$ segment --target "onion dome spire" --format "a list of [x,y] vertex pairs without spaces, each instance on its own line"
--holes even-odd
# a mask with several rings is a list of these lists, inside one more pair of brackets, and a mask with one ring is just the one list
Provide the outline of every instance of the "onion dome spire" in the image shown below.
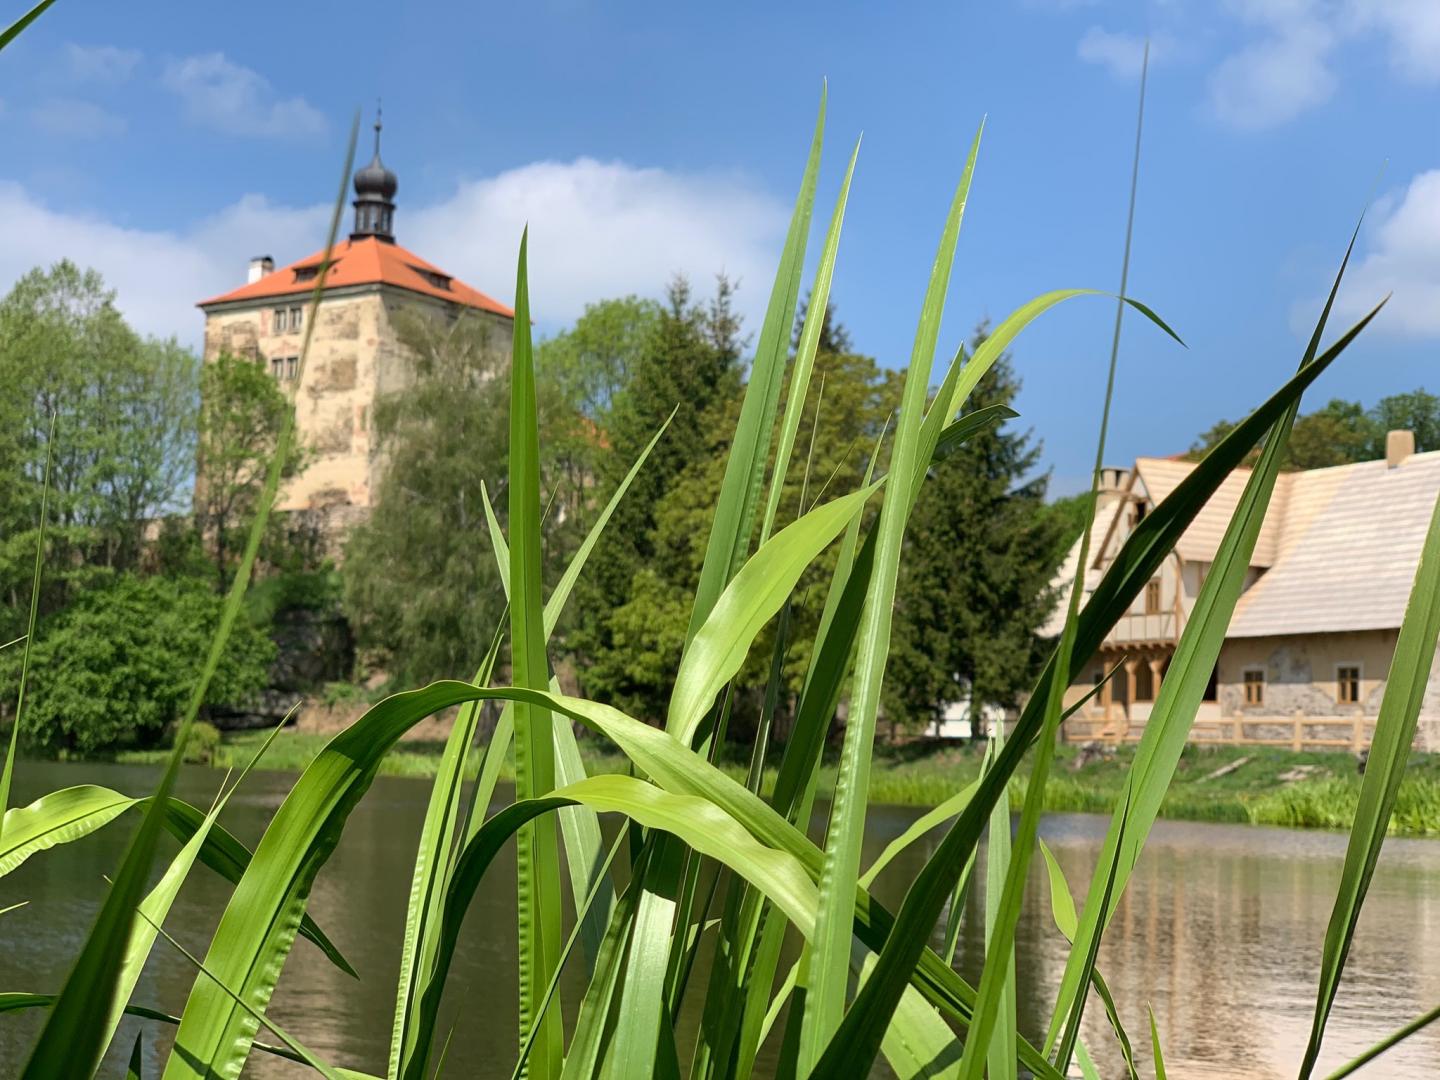
[[398,188],[396,174],[384,165],[380,155],[381,111],[378,105],[374,126],[375,136],[375,148],[372,160],[356,172],[353,181],[356,198],[353,203],[355,210],[354,229],[351,234],[352,241],[374,237],[384,242],[393,243],[394,197]]

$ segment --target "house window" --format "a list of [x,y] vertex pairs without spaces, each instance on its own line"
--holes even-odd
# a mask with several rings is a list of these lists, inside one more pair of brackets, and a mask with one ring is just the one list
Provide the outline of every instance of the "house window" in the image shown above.
[[301,329],[303,322],[303,308],[297,305],[289,308],[289,318],[288,322],[290,331],[297,331]]
[[1218,665],[1212,669],[1202,696],[1202,701],[1207,702],[1214,702],[1218,700]]
[[292,381],[297,377],[298,371],[298,361],[300,359],[296,356],[291,356],[286,359],[285,363],[286,379]]
[[271,368],[271,374],[277,381],[283,377],[284,362],[283,358],[275,357],[270,360]]
[[1150,615],[1159,614],[1161,610],[1161,583],[1159,579],[1153,579],[1147,582],[1145,590],[1145,614]]
[[1258,706],[1264,704],[1265,688],[1265,672],[1261,669],[1248,669],[1243,672],[1244,702],[1246,706]]
[[1359,665],[1351,664],[1349,665],[1338,665],[1336,669],[1337,687],[1337,702],[1341,704],[1357,704],[1360,699],[1360,691],[1361,669]]
[[287,326],[287,317],[286,308],[275,308],[272,313],[272,332],[277,334],[286,332]]
[[1154,678],[1152,669],[1147,661],[1142,659],[1137,666],[1135,674],[1134,701],[1139,702],[1149,702],[1154,700],[1155,696]]

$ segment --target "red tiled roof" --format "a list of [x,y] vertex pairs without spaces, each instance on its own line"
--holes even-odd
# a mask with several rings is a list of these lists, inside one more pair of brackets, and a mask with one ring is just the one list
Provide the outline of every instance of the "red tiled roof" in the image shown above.
[[[337,241],[332,253],[332,266],[326,278],[326,288],[335,288],[371,284],[385,284],[513,318],[513,309],[447,274],[399,245],[367,237],[358,240]],[[315,285],[315,274],[324,256],[323,250],[263,276],[259,280],[198,303],[201,308],[218,304],[311,293]]]

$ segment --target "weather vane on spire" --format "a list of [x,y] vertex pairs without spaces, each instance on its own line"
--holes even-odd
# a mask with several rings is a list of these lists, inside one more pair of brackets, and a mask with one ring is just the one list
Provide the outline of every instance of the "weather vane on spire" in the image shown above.
[[378,158],[380,150],[380,136],[382,128],[382,99],[377,96],[377,106],[376,115],[374,123],[375,139],[375,153]]

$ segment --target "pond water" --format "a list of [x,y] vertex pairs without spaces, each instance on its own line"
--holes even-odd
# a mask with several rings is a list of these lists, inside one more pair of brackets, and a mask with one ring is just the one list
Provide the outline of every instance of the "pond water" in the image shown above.
[[[1309,1027],[1320,947],[1343,857],[1344,836],[1219,825],[1159,822],[1102,947],[1099,963],[1134,1041],[1148,1045],[1146,1006],[1154,1007],[1171,1076],[1293,1077]],[[270,1011],[289,1031],[332,1063],[384,1074],[411,863],[429,789],[427,781],[380,777],[359,805],[313,891],[310,912],[363,976],[358,983],[336,970],[307,941],[297,940]],[[1440,1000],[1440,842],[1391,840],[1385,846],[1330,1025],[1322,1068],[1335,1066]],[[25,899],[30,905],[0,917],[0,990],[51,992],[58,989],[103,893],[102,875],[116,866],[133,821],[124,818],[80,842],[38,855],[0,882],[0,907]],[[457,1076],[509,1076],[515,1047],[513,853],[498,860],[471,907],[441,1021],[455,1026],[450,1056]],[[1036,862],[1018,936],[1020,1025],[1032,1038],[1042,1033],[1067,950],[1050,919],[1044,869]],[[158,773],[151,767],[24,763],[17,773],[17,803],[78,782],[103,784],[135,795],[150,790]],[[1047,817],[1041,831],[1079,893],[1095,861],[1106,820],[1084,814]],[[166,925],[184,944],[201,953],[230,887],[198,867]],[[225,824],[252,846],[294,777],[254,773],[226,810]],[[161,942],[135,1000],[177,1014],[193,978],[187,963]],[[1380,1059],[1362,1076],[1432,1077],[1440,1060],[1439,1023]],[[37,1014],[0,1015],[0,1076],[17,1075],[41,1019]],[[876,892],[892,908],[937,841],[915,845],[881,878]],[[867,836],[867,862],[914,820],[916,810],[875,807]],[[1106,1076],[1119,1075],[1119,1063],[1102,1012],[1092,1000],[1083,1032]],[[981,915],[974,889],[958,963],[970,979],[978,977]],[[208,805],[222,774],[197,767],[183,773],[179,795]],[[300,1066],[255,1053],[245,1074],[266,1080],[311,1075]],[[172,1031],[153,1023],[144,1029],[148,1075],[157,1075]],[[138,1026],[128,1019],[103,1075],[120,1077]],[[571,1010],[580,990],[578,980],[566,988]],[[689,1039],[696,1017],[682,1019],[682,1038]]]

